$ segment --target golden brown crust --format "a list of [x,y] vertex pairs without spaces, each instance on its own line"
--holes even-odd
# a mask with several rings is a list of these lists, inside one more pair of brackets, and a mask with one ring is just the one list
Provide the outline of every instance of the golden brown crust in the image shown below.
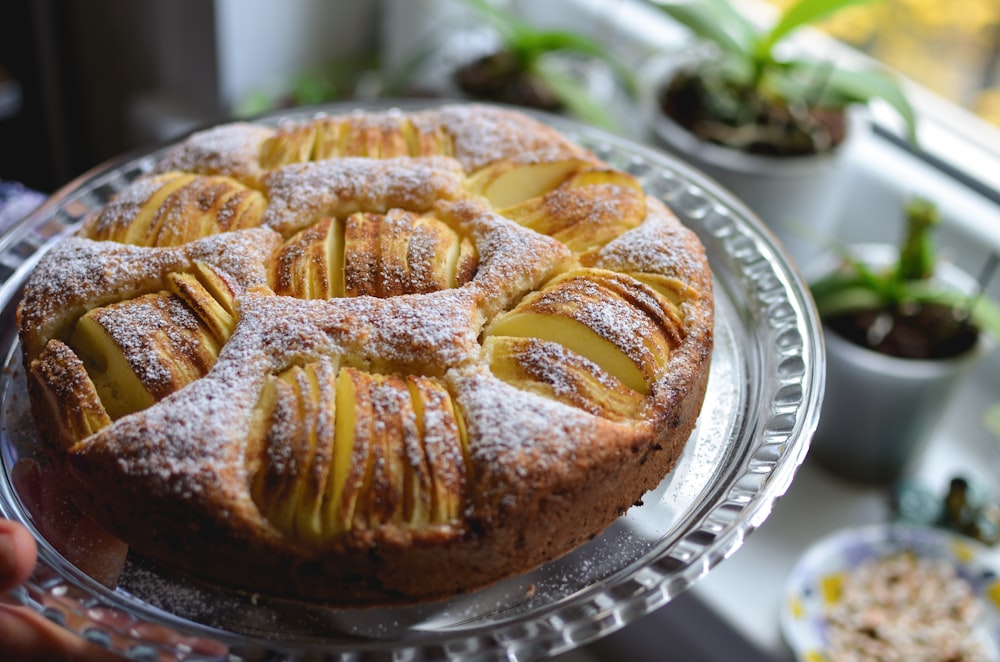
[[[196,134],[167,154],[154,177],[133,183],[81,232],[49,253],[30,280],[18,316],[33,412],[75,498],[95,519],[146,556],[204,579],[253,591],[339,604],[368,605],[435,599],[469,591],[548,561],[597,535],[673,469],[697,420],[707,383],[713,320],[711,274],[700,242],[658,199],[644,197],[638,182],[520,113],[486,107],[449,106],[407,115],[391,112],[327,118],[275,129],[236,124]],[[181,230],[137,231],[140,224]]]

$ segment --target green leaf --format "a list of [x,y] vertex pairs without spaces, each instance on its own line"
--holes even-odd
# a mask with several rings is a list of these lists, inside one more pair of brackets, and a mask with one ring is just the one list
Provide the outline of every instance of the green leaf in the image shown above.
[[542,55],[558,51],[581,54],[605,63],[609,66],[630,96],[636,96],[638,92],[638,85],[631,70],[615,58],[598,42],[582,35],[576,33],[564,31],[544,31],[536,33],[533,43],[536,54],[530,61],[534,64]]
[[770,59],[770,53],[774,46],[796,29],[831,15],[847,7],[854,5],[866,4],[876,0],[798,0],[800,1],[788,7],[771,29],[758,43],[756,54],[759,59]]
[[857,310],[890,306],[899,301],[899,290],[895,272],[877,272],[868,265],[850,255],[846,250],[841,250],[842,267],[818,279],[810,284],[810,291],[821,317]]
[[[884,270],[877,271],[867,264],[852,256],[848,247],[835,247],[843,264],[838,268],[809,284],[820,318],[863,309],[889,309],[906,305],[910,302],[940,305],[953,311],[956,321],[966,319],[981,332],[1000,340],[1000,308],[980,291],[972,293],[954,288],[932,277],[936,266],[936,259],[931,232],[941,221],[935,202],[915,195],[905,205],[905,232],[894,262]],[[988,281],[988,276],[984,274],[980,278]],[[992,273],[991,263],[987,272]]]
[[886,72],[876,69],[856,70],[836,68],[831,79],[831,85],[838,93],[849,97],[856,101],[867,103],[875,99],[880,99],[887,103],[897,112],[904,122],[908,140],[913,144],[917,144],[917,120],[915,111],[897,80]]
[[673,19],[691,31],[697,37],[714,43],[723,50],[750,60],[759,38],[757,31],[745,16],[739,12],[726,0],[659,0],[653,4]]
[[967,314],[970,320],[979,330],[1000,340],[1000,310],[994,302],[982,295],[972,295],[957,290],[945,288],[932,281],[911,281],[906,283],[904,296],[923,303],[933,303],[949,307],[958,312]]
[[915,145],[917,141],[917,120],[916,113],[898,80],[886,71],[876,68],[857,69],[844,67],[828,61],[797,60],[787,63],[782,69],[784,75],[770,83],[785,98],[802,100],[816,106],[836,108],[854,104],[866,104],[878,99],[885,102],[896,111],[904,123],[908,140]]
[[302,73],[292,83],[291,94],[296,105],[307,105],[319,103],[337,98],[338,92],[337,85],[321,73]]
[[808,105],[809,107],[842,108],[856,100],[831,89],[831,81],[835,67],[834,63],[828,61],[796,60],[789,62],[773,62],[760,84],[762,89],[771,97]]
[[895,279],[896,274],[895,269],[888,273],[882,272],[877,272],[866,264],[853,258],[848,257],[847,260],[851,267],[864,285],[878,294],[883,301],[889,300],[895,301],[895,292],[896,288]]
[[1000,340],[1000,308],[993,301],[982,296],[976,299],[970,312],[970,316],[973,322],[981,329],[992,335],[995,339]]
[[510,11],[506,11],[492,4],[486,0],[464,0],[473,8],[499,33],[501,38],[510,50],[515,51],[526,33],[530,34],[531,30],[516,14]]
[[906,221],[903,240],[899,250],[898,271],[899,277],[904,280],[926,279],[933,276],[936,264],[936,253],[932,234],[933,228],[940,223],[940,215],[935,204],[924,197],[914,197],[906,203],[905,216]]
[[262,91],[256,90],[249,93],[237,106],[234,111],[235,117],[251,117],[272,110],[277,106],[276,101],[273,97]]
[[815,300],[823,299],[830,294],[839,290],[862,285],[859,276],[855,273],[839,270],[825,275],[810,284],[810,292]]
[[[856,272],[849,273],[839,272],[827,276],[811,284],[810,288],[819,316],[824,319],[843,313],[889,307],[907,299],[926,304],[936,304],[948,307],[959,313],[965,313],[973,325],[983,332],[1000,340],[1000,308],[990,299],[943,287],[938,282],[922,280],[897,282],[898,290],[887,298],[881,289],[885,284],[873,286],[872,277],[878,278],[870,270],[866,275]],[[893,280],[887,277],[886,282]]]
[[521,68],[525,71],[537,69],[536,63],[547,53],[562,51],[577,53],[600,60],[609,65],[629,95],[635,97],[638,93],[638,86],[632,71],[620,62],[599,42],[577,33],[561,30],[540,30],[520,18],[515,12],[495,6],[486,0],[465,0],[468,4],[481,14],[498,32],[506,50],[514,54]]
[[828,289],[822,286],[818,290],[814,290],[814,299],[818,313],[821,319],[827,319],[842,314],[862,310],[880,309],[885,303],[875,291],[861,283],[857,282],[852,284],[845,283],[838,287],[832,287]]
[[610,111],[605,104],[591,96],[583,85],[572,77],[562,73],[553,71],[543,65],[535,68],[534,72],[552,91],[563,104],[572,116],[598,127],[612,131],[618,130],[619,126]]

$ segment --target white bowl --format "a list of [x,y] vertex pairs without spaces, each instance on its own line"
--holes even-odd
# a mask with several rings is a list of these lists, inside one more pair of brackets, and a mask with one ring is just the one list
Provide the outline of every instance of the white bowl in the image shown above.
[[985,660],[1000,660],[1000,577],[997,552],[971,539],[937,528],[906,524],[886,524],[841,530],[823,538],[809,548],[796,564],[787,581],[780,617],[780,624],[785,640],[801,662],[822,662],[832,659],[828,654],[830,628],[827,613],[829,608],[837,605],[840,598],[836,589],[847,575],[867,562],[890,557],[902,552],[909,552],[921,558],[951,564],[958,579],[967,582],[980,607],[976,626],[971,635],[978,644]]

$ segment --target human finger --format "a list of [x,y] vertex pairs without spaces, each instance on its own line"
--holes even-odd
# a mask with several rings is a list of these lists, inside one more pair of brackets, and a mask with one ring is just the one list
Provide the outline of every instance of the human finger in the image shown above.
[[5,592],[21,584],[27,580],[36,564],[37,556],[37,548],[35,540],[31,534],[22,524],[6,519],[0,519],[0,593]]
[[124,567],[128,549],[127,545],[108,533],[91,519],[80,512],[65,492],[56,472],[44,469],[34,460],[22,459],[15,464],[12,476],[16,489],[34,517],[41,534],[56,550],[83,572],[109,588],[115,586]]
[[0,602],[0,639],[3,643],[4,659],[29,661],[62,660],[73,662],[120,662],[123,658],[58,626],[27,607],[16,606]]

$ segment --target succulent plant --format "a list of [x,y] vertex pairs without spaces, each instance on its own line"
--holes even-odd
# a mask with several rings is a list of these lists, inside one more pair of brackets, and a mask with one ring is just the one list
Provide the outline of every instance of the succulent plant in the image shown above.
[[841,248],[841,268],[814,281],[810,286],[820,317],[825,321],[853,319],[852,324],[857,324],[861,315],[867,314],[871,325],[863,330],[863,344],[876,348],[893,328],[908,318],[913,321],[913,327],[932,340],[932,329],[936,330],[940,343],[953,342],[960,333],[973,343],[979,331],[1000,339],[1000,309],[981,292],[996,262],[996,256],[992,256],[980,278],[980,291],[971,293],[946,286],[934,278],[938,261],[932,234],[941,219],[935,204],[925,198],[915,197],[905,207],[905,227],[895,261],[884,270],[851,256],[849,249]]

